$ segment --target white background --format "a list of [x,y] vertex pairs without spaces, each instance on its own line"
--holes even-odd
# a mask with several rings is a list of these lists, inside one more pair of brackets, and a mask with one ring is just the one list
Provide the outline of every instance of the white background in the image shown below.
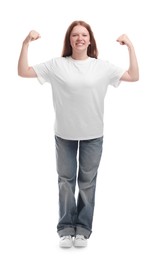
[[[18,1],[4,0],[0,5],[0,127],[0,260],[7,260],[13,259],[20,260],[47,260],[56,258],[69,259],[81,259],[128,260],[155,260],[155,254],[155,155],[155,126],[154,122],[155,114],[155,103],[154,62],[155,58],[154,15],[153,0],[141,1],[135,0],[131,1],[121,0],[96,1],[48,0],[40,1],[36,0]],[[63,250],[58,247],[59,240],[56,230],[58,215],[58,199],[57,176],[55,165],[55,150],[53,126],[54,122],[54,117],[51,88],[48,84],[41,86],[36,79],[24,79],[17,76],[17,63],[23,40],[33,28],[41,34],[41,39],[31,44],[29,50],[29,65],[38,63],[60,55],[62,50],[64,35],[71,21],[81,19],[89,23],[93,29],[99,51],[99,58],[103,58],[128,69],[128,54],[126,46],[120,46],[115,40],[123,33],[127,34],[134,44],[140,68],[140,81],[133,83],[122,83],[118,90],[110,86],[105,101],[105,127],[104,150],[97,181],[96,202],[93,226],[93,232],[86,249],[75,249]]]

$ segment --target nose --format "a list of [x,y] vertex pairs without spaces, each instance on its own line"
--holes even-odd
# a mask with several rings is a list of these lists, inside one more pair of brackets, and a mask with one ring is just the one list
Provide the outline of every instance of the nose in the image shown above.
[[81,40],[82,39],[82,35],[80,33],[78,36],[78,40]]

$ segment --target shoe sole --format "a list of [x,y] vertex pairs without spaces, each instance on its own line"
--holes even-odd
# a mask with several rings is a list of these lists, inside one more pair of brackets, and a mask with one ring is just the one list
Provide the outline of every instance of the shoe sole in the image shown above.
[[87,243],[83,244],[85,243],[79,243],[81,242],[76,243],[75,241],[74,246],[75,247],[87,247]]
[[74,245],[72,243],[70,244],[59,244],[59,247],[62,248],[70,248]]

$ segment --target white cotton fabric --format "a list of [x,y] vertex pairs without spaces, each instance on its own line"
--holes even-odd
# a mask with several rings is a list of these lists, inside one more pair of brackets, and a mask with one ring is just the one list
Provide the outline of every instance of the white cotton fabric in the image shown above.
[[53,97],[53,101],[55,112],[55,135],[56,135],[64,139],[73,140],[84,140],[98,138],[104,135],[103,118],[104,112],[104,98],[107,91],[108,85],[113,85],[115,88],[119,85],[121,77],[125,71],[125,70],[106,61],[89,57],[85,60],[76,60],[71,57],[57,57],[59,58],[54,58],[44,63],[33,66],[34,69],[38,77],[39,82],[42,84],[46,82],[50,83],[52,87]]

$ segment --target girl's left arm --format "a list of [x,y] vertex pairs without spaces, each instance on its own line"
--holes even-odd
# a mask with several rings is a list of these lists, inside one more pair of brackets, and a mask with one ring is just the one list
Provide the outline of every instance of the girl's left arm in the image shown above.
[[132,43],[127,36],[128,35],[123,34],[116,40],[122,45],[126,45],[128,47],[129,57],[129,66],[128,70],[124,73],[120,79],[120,80],[125,81],[131,82],[138,81],[139,79],[139,70],[138,63],[134,47]]

